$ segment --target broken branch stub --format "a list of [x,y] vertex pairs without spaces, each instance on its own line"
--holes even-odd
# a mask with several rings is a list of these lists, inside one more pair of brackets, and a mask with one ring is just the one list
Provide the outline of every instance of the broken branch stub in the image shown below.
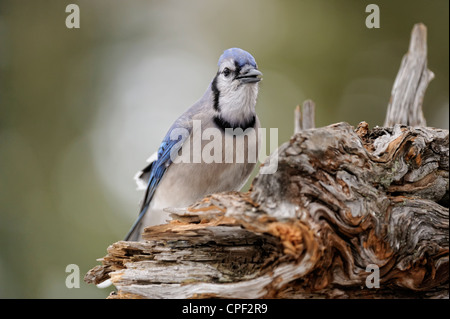
[[419,23],[414,25],[410,41],[409,49],[403,58],[396,78],[393,86],[384,125],[386,127],[391,127],[397,124],[401,124],[419,127],[420,126],[426,126],[426,121],[423,114],[422,107],[424,96],[429,83],[434,77],[434,73],[427,68],[427,27],[423,24]]
[[311,100],[304,101],[301,110],[299,104],[296,108],[294,112],[294,134],[298,133],[302,130],[310,129],[315,128],[315,103]]

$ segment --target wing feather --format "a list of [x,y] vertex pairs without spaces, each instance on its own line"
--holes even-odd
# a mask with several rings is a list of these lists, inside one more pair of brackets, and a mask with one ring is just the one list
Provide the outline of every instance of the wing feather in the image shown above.
[[[165,173],[172,163],[171,154],[178,154],[179,149],[181,148],[186,138],[188,138],[192,130],[192,126],[190,121],[187,122],[189,124],[182,127],[177,127],[178,121],[172,125],[162,142],[157,152],[157,157],[151,156],[148,161],[153,160],[142,170],[135,175],[135,179],[138,184],[138,188],[143,186],[146,190],[144,198],[142,202],[139,215],[137,219],[124,239],[127,242],[136,230],[147,211],[154,194],[159,184]],[[186,129],[181,131],[186,133],[179,135],[175,140],[171,133],[174,128],[182,128]],[[181,122],[185,124],[186,122]]]

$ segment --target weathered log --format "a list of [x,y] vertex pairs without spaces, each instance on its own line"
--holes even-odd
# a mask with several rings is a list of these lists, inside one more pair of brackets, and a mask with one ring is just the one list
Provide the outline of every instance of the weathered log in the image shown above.
[[[97,284],[109,279],[118,290],[111,298],[434,298],[449,298],[449,130],[398,125],[371,128],[363,121],[356,129],[343,122],[321,128],[305,130],[304,125],[296,125],[296,134],[274,152],[266,162],[278,161],[278,170],[273,174],[261,174],[256,177],[248,193],[231,192],[211,195],[187,208],[170,210],[173,220],[166,224],[146,228],[141,242],[117,242],[108,247],[108,254],[84,278],[88,282]],[[391,115],[401,110],[401,103],[390,106]]]
[[[108,248],[108,255],[101,260],[103,264],[90,274],[89,281],[97,283],[109,276],[119,292],[116,297],[177,298],[202,298],[213,297],[230,298],[391,297],[448,297],[448,162],[449,158],[448,131],[428,128],[417,129],[397,124],[393,129],[377,128],[370,130],[364,122],[355,131],[347,124],[341,123],[323,128],[305,131],[296,135],[278,149],[278,170],[275,174],[261,175],[256,178],[249,193],[215,194],[186,209],[172,211],[173,220],[168,224],[146,228],[144,235],[145,242],[118,242]],[[368,289],[365,281],[371,273],[366,271],[368,266],[380,268],[380,289]]]

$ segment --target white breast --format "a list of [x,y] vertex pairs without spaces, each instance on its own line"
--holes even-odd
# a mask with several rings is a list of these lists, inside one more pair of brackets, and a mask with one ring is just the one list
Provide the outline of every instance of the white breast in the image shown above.
[[[224,134],[222,134],[222,161],[219,163],[206,163],[202,158],[200,163],[193,163],[193,155],[191,152],[191,161],[188,163],[172,163],[164,175],[159,185],[151,202],[149,211],[144,218],[144,225],[151,225],[165,223],[169,218],[168,213],[163,210],[168,207],[176,208],[186,207],[192,204],[210,194],[228,191],[238,191],[244,186],[256,164],[259,147],[258,134],[259,124],[259,120],[256,118],[255,129],[246,131],[247,134],[230,137],[226,143]],[[190,143],[190,150],[193,151],[193,143],[192,139],[197,132],[193,131],[188,142],[187,140],[183,147]],[[203,140],[201,144],[202,150],[211,141]]]

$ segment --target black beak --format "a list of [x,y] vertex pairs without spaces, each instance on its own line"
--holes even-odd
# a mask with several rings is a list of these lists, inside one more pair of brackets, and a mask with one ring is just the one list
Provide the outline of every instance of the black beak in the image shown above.
[[264,75],[259,71],[256,69],[250,69],[250,70],[245,73],[245,74],[237,76],[236,79],[239,79],[241,83],[254,83],[258,82],[262,79],[260,76]]

